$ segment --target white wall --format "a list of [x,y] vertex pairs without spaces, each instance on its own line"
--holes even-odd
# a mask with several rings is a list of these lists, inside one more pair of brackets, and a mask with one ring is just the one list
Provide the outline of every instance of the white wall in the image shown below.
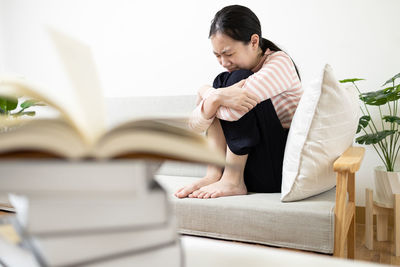
[[[5,40],[4,35],[4,28],[3,17],[4,9],[3,4],[4,0],[0,0],[0,40]],[[4,45],[4,41],[0,41],[0,73],[5,71],[5,54]]]
[[[194,93],[200,85],[211,82],[214,76],[222,70],[213,56],[208,36],[209,24],[215,12],[225,5],[235,3],[247,5],[259,16],[263,27],[263,36],[275,42],[290,54],[299,68],[305,85],[324,62],[331,63],[338,79],[353,77],[363,77],[369,79],[362,84],[364,91],[377,89],[382,83],[400,70],[400,32],[398,28],[398,15],[400,0],[350,0],[323,1],[319,0],[241,1],[217,1],[213,0],[193,1],[131,1],[127,0],[101,1],[89,0],[85,1],[71,0],[56,1],[52,0],[4,0],[1,12],[4,30],[1,42],[5,50],[5,70],[23,74],[34,80],[44,83],[58,91],[66,90],[67,82],[59,66],[51,45],[42,25],[51,25],[73,35],[92,46],[98,66],[105,96],[169,95]],[[364,205],[364,187],[373,187],[372,167],[379,164],[377,156],[369,149],[357,180],[357,205]]]

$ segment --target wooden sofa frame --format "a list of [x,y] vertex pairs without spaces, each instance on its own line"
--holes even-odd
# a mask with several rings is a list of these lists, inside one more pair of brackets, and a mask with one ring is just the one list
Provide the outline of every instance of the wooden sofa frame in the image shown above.
[[345,257],[345,251],[346,239],[347,241],[347,258],[354,259],[355,255],[355,177],[355,173],[359,170],[365,151],[365,149],[361,147],[349,147],[334,163],[333,168],[337,175],[336,193],[335,216],[334,247],[334,256],[339,257]]

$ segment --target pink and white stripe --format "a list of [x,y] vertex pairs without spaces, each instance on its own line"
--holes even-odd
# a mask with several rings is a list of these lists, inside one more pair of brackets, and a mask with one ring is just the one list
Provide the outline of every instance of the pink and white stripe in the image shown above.
[[[289,128],[296,109],[303,92],[302,86],[292,61],[288,55],[282,51],[278,51],[268,55],[265,60],[260,70],[247,78],[243,88],[253,93],[258,97],[260,101],[271,99],[279,119],[284,128]],[[189,125],[192,129],[198,132],[202,132],[208,129],[214,118],[206,119],[202,116],[203,104],[206,98],[216,90],[210,89],[206,94],[194,111],[190,120]],[[241,118],[247,112],[243,112],[222,106],[217,111],[216,117],[223,120],[231,121],[235,121]]]

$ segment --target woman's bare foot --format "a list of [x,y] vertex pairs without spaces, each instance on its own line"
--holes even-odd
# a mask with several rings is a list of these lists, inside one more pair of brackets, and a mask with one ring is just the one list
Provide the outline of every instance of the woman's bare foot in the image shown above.
[[201,198],[205,199],[208,198],[215,198],[224,196],[241,195],[247,195],[247,189],[244,182],[243,172],[239,170],[235,170],[227,168],[224,172],[220,180],[211,184],[204,186],[190,194],[189,193],[189,197],[194,198]]
[[184,198],[188,196],[190,194],[204,186],[214,183],[220,180],[222,175],[222,171],[220,168],[212,167],[214,166],[209,166],[207,170],[207,172],[206,176],[191,184],[183,187],[178,190],[174,195],[179,198]]

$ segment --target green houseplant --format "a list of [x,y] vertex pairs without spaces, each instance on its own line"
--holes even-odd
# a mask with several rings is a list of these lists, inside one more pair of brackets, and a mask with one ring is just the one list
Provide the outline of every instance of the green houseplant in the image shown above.
[[[375,167],[375,186],[378,199],[377,201],[387,207],[392,207],[393,203],[393,193],[400,192],[400,172],[396,172],[396,161],[398,157],[400,149],[400,119],[399,114],[400,85],[397,81],[400,77],[400,73],[398,73],[384,83],[379,90],[362,93],[356,83],[365,79],[357,79],[359,78],[341,80],[340,83],[352,83],[359,92],[359,97],[362,103],[360,107],[362,114],[360,118],[357,133],[363,133],[355,139],[356,143],[366,145],[372,145],[385,167]],[[371,116],[371,110],[380,115],[375,116]]]
[[0,115],[5,116],[17,117],[26,115],[30,116],[33,116],[37,113],[34,111],[26,111],[26,108],[27,109],[34,106],[41,106],[45,105],[39,102],[40,101],[32,100],[33,99],[23,101],[20,105],[20,110],[16,111],[19,102],[18,98],[0,97]]
[[19,99],[15,97],[0,97],[0,133],[4,133],[9,131],[14,127],[10,127],[9,122],[14,119],[23,116],[35,116],[36,112],[34,111],[29,111],[26,109],[36,106],[42,106],[46,105],[37,101],[32,99],[23,101],[19,106],[21,108],[17,111]]
[[[400,144],[399,140],[400,134],[399,128],[400,122],[400,117],[397,116],[400,96],[400,84],[396,84],[396,80],[400,77],[400,72],[385,82],[381,87],[388,86],[386,88],[375,91],[365,93],[361,93],[356,83],[365,79],[357,79],[359,78],[341,80],[340,83],[352,83],[358,91],[360,95],[360,100],[364,103],[361,107],[362,116],[360,118],[357,133],[361,132],[365,133],[355,139],[358,144],[372,145],[378,154],[385,166],[387,171],[394,171],[396,161],[400,148]],[[379,111],[379,119],[372,119],[369,105],[370,106],[375,106]],[[383,110],[386,105],[387,109]]]

